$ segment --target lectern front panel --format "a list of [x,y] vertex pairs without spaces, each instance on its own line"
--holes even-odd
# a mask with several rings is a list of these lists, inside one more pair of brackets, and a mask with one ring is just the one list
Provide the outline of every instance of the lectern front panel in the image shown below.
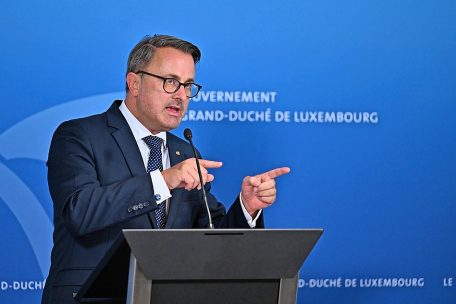
[[277,304],[280,280],[207,280],[175,281],[171,280],[169,281],[152,281],[151,304],[229,304],[238,303],[261,304]]

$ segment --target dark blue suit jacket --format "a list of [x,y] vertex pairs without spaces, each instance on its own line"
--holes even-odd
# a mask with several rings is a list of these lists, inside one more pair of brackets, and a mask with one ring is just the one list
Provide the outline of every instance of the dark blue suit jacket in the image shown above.
[[[149,173],[147,174],[137,145],[129,126],[118,108],[121,102],[116,100],[106,113],[66,122],[59,126],[53,137],[48,158],[48,180],[50,192],[54,203],[54,245],[51,257],[51,267],[43,295],[43,303],[75,303],[72,297],[88,277],[120,234],[122,229],[132,228],[139,229],[149,229],[157,227],[153,213],[157,206],[154,199],[154,191]],[[166,228],[176,229],[189,228],[207,228],[208,221],[201,193],[197,190],[173,189]],[[237,198],[227,213],[224,207],[210,192],[209,182],[205,187],[214,225],[218,228],[249,228]],[[190,144],[167,132],[167,142],[171,166],[193,156]],[[256,227],[263,227],[263,221],[261,217]]]

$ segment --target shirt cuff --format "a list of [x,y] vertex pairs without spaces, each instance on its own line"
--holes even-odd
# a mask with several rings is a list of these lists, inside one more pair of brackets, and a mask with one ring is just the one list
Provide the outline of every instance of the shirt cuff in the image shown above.
[[256,226],[256,222],[260,216],[262,212],[260,209],[256,217],[253,219],[249,213],[247,211],[242,200],[242,198],[241,194],[239,194],[239,198],[242,210],[249,226],[251,227],[249,228],[255,228]]
[[151,171],[150,174],[154,191],[155,197],[155,201],[158,205],[159,204],[171,197],[171,194],[161,173],[160,170],[154,170],[156,171]]

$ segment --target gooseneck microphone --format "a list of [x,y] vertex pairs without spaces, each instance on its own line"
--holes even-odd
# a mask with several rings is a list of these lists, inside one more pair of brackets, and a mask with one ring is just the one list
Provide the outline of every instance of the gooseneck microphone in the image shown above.
[[199,160],[197,155],[196,150],[192,141],[192,131],[188,128],[187,127],[184,131],[184,136],[189,142],[193,150],[194,156],[196,161],[197,169],[199,177],[201,188],[203,195],[203,197],[208,216],[209,224],[209,228],[212,229],[214,228],[212,223],[210,211],[208,204],[207,199],[206,193],[201,172]]

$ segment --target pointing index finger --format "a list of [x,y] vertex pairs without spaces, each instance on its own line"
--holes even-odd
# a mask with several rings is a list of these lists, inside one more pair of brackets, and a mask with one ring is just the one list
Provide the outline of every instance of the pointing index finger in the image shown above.
[[214,161],[201,159],[199,161],[201,166],[205,168],[218,168],[222,167],[223,163],[218,161]]
[[282,175],[289,173],[292,170],[288,167],[280,167],[266,172],[262,174],[263,180],[273,179]]

